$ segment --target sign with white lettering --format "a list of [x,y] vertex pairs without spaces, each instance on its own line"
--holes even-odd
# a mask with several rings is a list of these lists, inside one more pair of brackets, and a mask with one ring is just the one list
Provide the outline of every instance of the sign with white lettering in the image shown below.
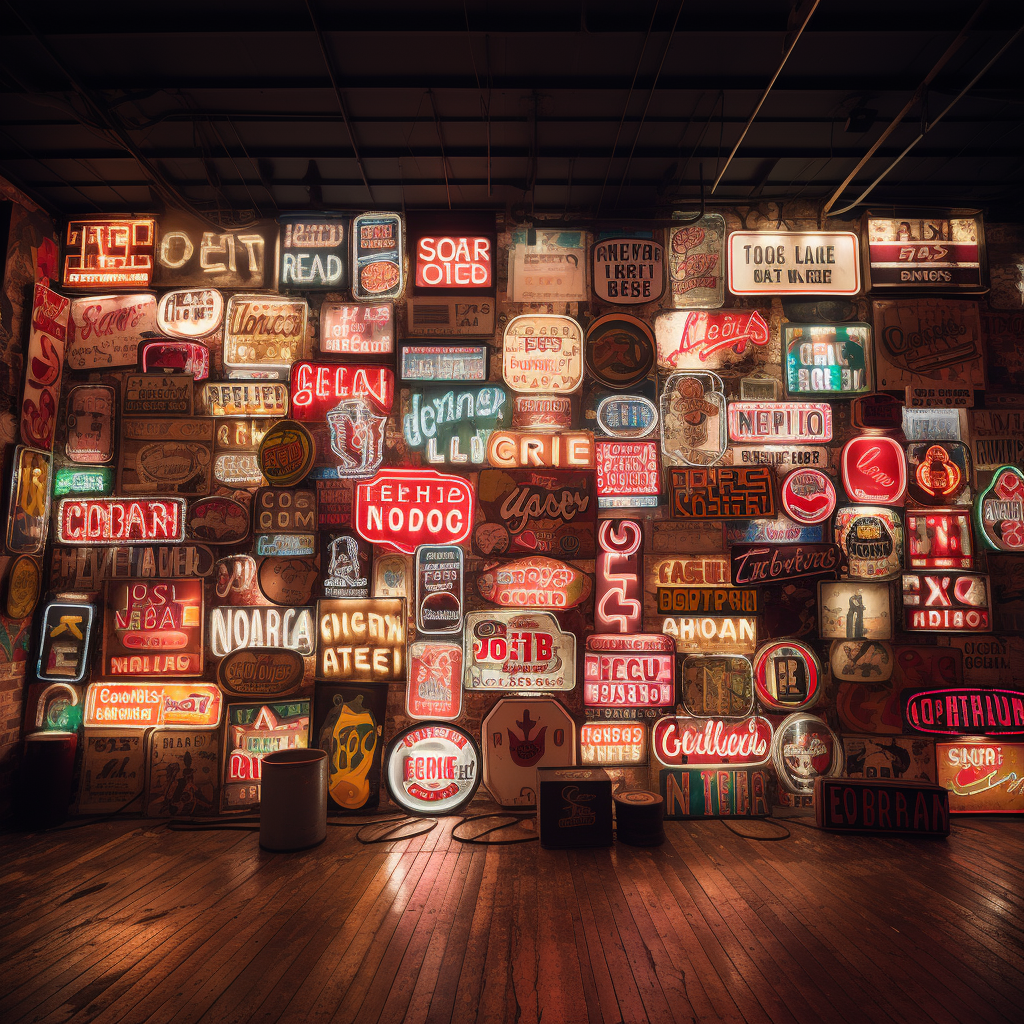
[[259,606],[255,607],[219,607],[212,610],[210,617],[210,651],[216,658],[222,658],[236,650],[251,647],[286,648],[306,657],[314,653],[317,636],[312,607]]
[[404,226],[401,215],[394,213],[362,213],[353,219],[351,227],[352,249],[351,283],[352,297],[358,301],[372,302],[399,297],[405,288]]
[[675,647],[671,638],[658,634],[595,634],[587,637],[584,659],[584,705],[590,707],[648,708],[671,707],[675,702]]
[[653,728],[652,745],[658,763],[664,767],[721,765],[738,766],[762,766],[770,760],[773,734],[772,724],[766,719],[757,715],[739,720],[726,720],[719,718],[666,717],[658,720]]
[[735,295],[809,294],[838,296],[859,294],[861,288],[859,239],[855,232],[795,232],[733,231],[728,237],[728,288]]
[[311,213],[279,216],[279,285],[282,291],[294,290],[305,291],[338,291],[346,286],[347,218],[337,215]]
[[260,289],[272,286],[278,224],[272,220],[260,220],[240,228],[215,231],[204,221],[180,211],[169,211],[160,216],[154,285],[159,287],[186,288]]
[[992,631],[990,587],[988,576],[966,573],[920,572],[903,574],[904,628],[910,632],[972,633]]
[[221,326],[224,313],[224,301],[220,291],[213,288],[171,290],[161,296],[157,312],[157,323],[161,332],[169,337],[191,340],[207,337]]
[[782,343],[787,394],[794,396],[823,396],[831,398],[852,398],[870,391],[873,385],[871,369],[871,328],[867,323],[817,324],[802,324],[784,323],[782,327]]
[[404,599],[352,599],[320,600],[317,607],[318,623],[316,677],[329,682],[386,682],[405,678],[406,613]]

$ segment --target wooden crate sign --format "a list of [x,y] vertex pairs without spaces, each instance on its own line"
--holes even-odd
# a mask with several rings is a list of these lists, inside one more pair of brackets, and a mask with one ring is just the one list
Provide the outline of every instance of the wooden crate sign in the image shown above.
[[814,795],[816,822],[819,827],[830,831],[941,837],[947,837],[950,833],[948,792],[944,787],[922,783],[883,780],[819,778],[815,780]]
[[669,474],[673,517],[684,519],[718,519],[767,517],[775,515],[776,507],[771,470],[766,467],[718,467],[712,468],[670,467]]
[[733,817],[771,817],[770,785],[772,777],[767,769],[747,768],[715,767],[711,768],[672,768],[659,770],[659,789],[665,800],[665,818],[670,819]]

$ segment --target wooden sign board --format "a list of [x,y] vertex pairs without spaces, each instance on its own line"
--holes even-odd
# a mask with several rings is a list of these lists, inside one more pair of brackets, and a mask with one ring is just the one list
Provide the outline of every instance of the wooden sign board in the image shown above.
[[830,831],[945,838],[950,833],[948,792],[944,787],[917,782],[903,782],[873,779],[839,779],[817,778],[814,787],[814,800],[817,826]]
[[765,467],[716,467],[712,468],[670,467],[668,471],[672,514],[674,518],[713,519],[750,518],[772,516],[777,512],[771,471]]
[[145,807],[145,814],[150,817],[200,817],[218,813],[219,731],[211,729],[182,730],[156,729],[150,734],[148,743],[149,755]]
[[722,766],[710,768],[662,768],[658,770],[659,790],[665,801],[665,819],[747,817],[770,817],[772,813],[770,794],[771,774],[767,768],[736,768]]
[[320,600],[317,607],[317,644],[316,677],[329,682],[386,682],[405,678],[405,649],[407,630],[405,603],[400,599],[354,599]]
[[1020,781],[1024,776],[1024,743],[1003,741],[985,738],[963,738],[936,742],[937,781],[949,791],[950,812],[956,814],[1024,814],[1024,789]]
[[213,453],[212,448],[214,434],[213,421],[199,417],[167,419],[144,416],[123,418],[121,423],[120,460],[118,476],[118,491],[125,495],[146,495],[156,493],[182,494],[191,496],[208,495],[211,489]]

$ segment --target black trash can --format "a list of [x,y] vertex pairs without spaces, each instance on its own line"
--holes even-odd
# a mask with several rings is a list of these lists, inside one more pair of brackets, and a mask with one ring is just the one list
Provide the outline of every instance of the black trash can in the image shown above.
[[312,847],[325,840],[327,832],[328,754],[320,749],[290,749],[270,753],[263,757],[261,764],[260,827],[260,847],[275,851],[292,851]]
[[37,830],[58,826],[66,820],[73,793],[73,779],[78,735],[70,732],[38,732],[26,736],[20,775],[20,794],[22,819],[26,827]]

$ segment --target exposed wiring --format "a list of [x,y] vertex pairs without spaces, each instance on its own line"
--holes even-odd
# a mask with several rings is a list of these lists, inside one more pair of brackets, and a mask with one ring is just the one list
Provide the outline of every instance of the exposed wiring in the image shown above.
[[[532,812],[507,812],[490,812],[464,817],[453,827],[451,835],[455,841],[466,844],[475,844],[487,846],[500,846],[521,844],[540,840],[537,835],[508,839],[500,839],[483,841],[482,837],[513,826],[524,820],[534,820],[536,815]],[[461,836],[457,834],[457,830],[467,823],[493,818],[507,818],[511,820],[492,826],[471,836]]]

